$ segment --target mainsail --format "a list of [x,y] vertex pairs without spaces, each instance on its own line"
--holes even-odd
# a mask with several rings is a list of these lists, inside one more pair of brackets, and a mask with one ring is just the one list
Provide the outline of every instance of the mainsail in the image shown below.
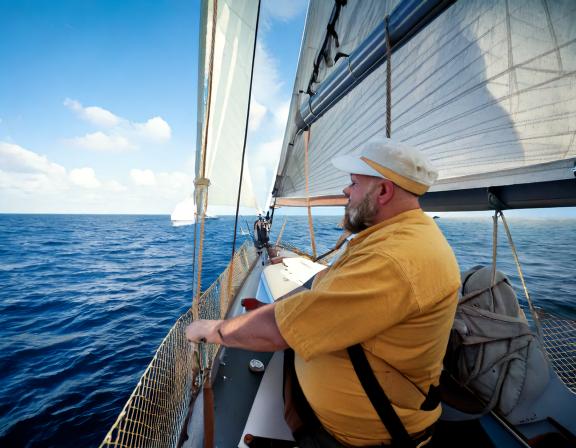
[[[236,206],[237,195],[245,134],[247,123],[246,118],[249,105],[249,92],[258,9],[258,2],[247,0],[242,1],[228,0],[209,1],[203,0],[202,5],[199,63],[198,90],[198,112],[196,170],[196,179],[208,179],[210,184],[209,188],[208,203],[212,205],[225,206]],[[244,170],[240,205],[257,209],[257,206],[247,165]]]
[[[482,209],[494,207],[488,200],[487,190],[502,192],[503,207],[528,207],[576,204],[574,169],[576,158],[576,4],[572,1],[462,0],[453,4],[410,39],[400,40],[392,49],[391,104],[392,138],[415,145],[428,155],[440,171],[439,181],[422,202],[430,209]],[[303,127],[310,127],[309,166],[309,196],[312,204],[342,203],[341,188],[348,180],[328,163],[334,155],[351,151],[377,134],[383,135],[386,123],[386,71],[385,56],[374,62],[361,81],[354,79],[356,69],[368,60],[376,44],[377,27],[383,30],[384,17],[390,16],[390,34],[399,33],[413,12],[404,7],[406,3],[439,4],[443,2],[373,2],[351,1],[341,7],[330,2],[311,0],[299,64],[275,191],[278,204],[303,205],[306,198]],[[346,88],[347,82],[353,87],[320,100],[319,94]],[[330,22],[335,32],[325,30]]]

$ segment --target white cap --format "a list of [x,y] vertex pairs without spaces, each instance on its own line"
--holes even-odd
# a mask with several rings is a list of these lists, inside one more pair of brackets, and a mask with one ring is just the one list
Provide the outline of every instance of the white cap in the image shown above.
[[422,195],[431,187],[438,176],[438,172],[427,158],[417,148],[382,137],[365,142],[361,147],[351,153],[334,157],[331,162],[337,169],[352,174],[359,174],[379,177],[388,179],[404,189],[418,195]]

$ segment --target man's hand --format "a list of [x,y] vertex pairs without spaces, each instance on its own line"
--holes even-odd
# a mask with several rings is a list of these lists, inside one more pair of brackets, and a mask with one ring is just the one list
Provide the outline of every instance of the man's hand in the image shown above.
[[224,346],[256,351],[272,351],[283,350],[288,347],[277,326],[274,313],[274,304],[267,304],[250,312],[225,321],[221,320],[196,320],[186,327],[185,332],[187,340],[194,343],[204,342],[220,344]]
[[197,320],[187,326],[185,332],[187,340],[194,343],[204,342],[213,343],[222,343],[221,339],[218,333],[218,330],[222,324],[222,320]]

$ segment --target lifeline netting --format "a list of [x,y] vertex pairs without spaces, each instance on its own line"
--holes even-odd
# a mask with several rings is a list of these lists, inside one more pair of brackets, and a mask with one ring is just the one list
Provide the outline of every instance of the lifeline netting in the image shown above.
[[[178,444],[191,402],[201,382],[199,357],[185,338],[185,327],[194,320],[192,308],[179,318],[164,339],[115,422],[100,447],[174,447]],[[218,278],[201,296],[198,302],[198,313],[201,319],[217,319],[225,317],[233,298],[249,272],[256,258],[256,252],[250,241],[246,241],[236,253],[233,261],[231,291],[227,294],[230,271],[230,264]],[[211,365],[219,346],[208,344],[203,354],[207,359],[208,365]]]
[[[283,241],[276,247],[290,251],[300,256],[302,256],[314,261],[314,258],[311,253],[305,251],[300,248],[295,244],[289,241]],[[324,264],[329,264],[333,260],[339,257],[344,251],[347,245],[343,244],[337,249],[327,255],[325,255],[317,262]],[[319,256],[321,253],[319,251]]]
[[544,346],[546,351],[555,371],[566,385],[572,392],[576,393],[576,322],[572,320],[567,319],[539,310],[538,313],[542,329]]
[[279,248],[288,250],[300,256],[301,256],[305,257],[309,259],[313,259],[313,256],[309,253],[305,251],[298,247],[297,246],[297,245],[287,241],[282,241],[281,243],[276,246]]

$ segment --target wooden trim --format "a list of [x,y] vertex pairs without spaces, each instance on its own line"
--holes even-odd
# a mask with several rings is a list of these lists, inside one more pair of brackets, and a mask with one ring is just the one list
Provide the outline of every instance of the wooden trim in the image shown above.
[[305,198],[277,198],[276,203],[276,207],[307,207],[309,203],[310,207],[329,206],[344,206],[348,203],[348,199],[343,195],[328,195],[324,196]]

